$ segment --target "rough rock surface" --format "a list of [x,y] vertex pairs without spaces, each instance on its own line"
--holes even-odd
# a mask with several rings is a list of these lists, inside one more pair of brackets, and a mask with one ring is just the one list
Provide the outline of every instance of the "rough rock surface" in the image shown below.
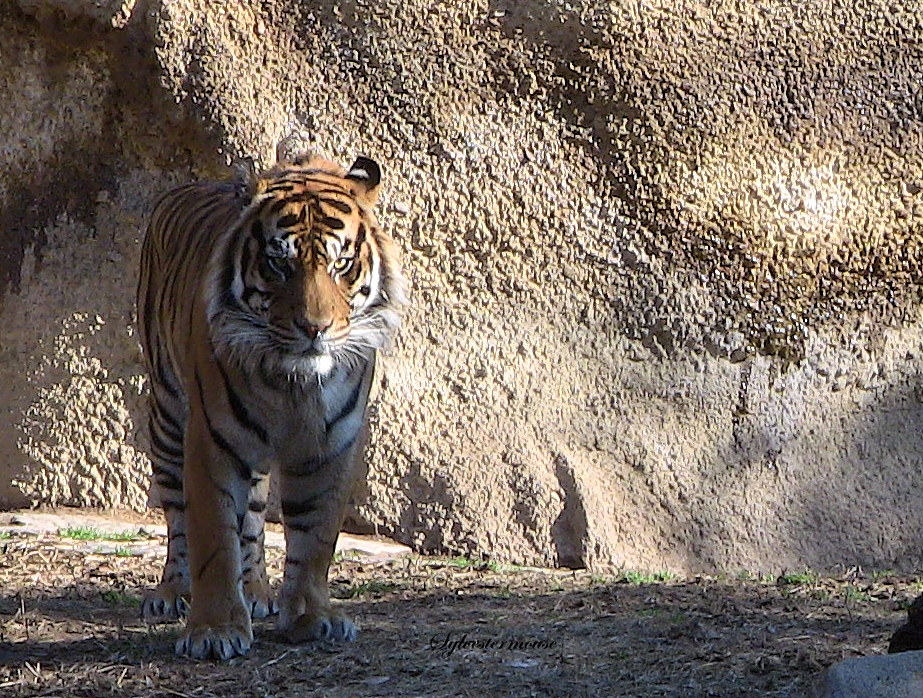
[[147,501],[140,401],[143,385],[131,317],[140,232],[154,193],[182,180],[214,174],[239,154],[269,161],[276,141],[292,135],[339,161],[369,153],[385,166],[386,187],[381,216],[403,248],[414,304],[390,356],[373,438],[368,489],[351,522],[354,528],[386,533],[417,548],[542,564],[731,570],[850,566],[910,568],[920,565],[923,487],[920,225],[923,220],[923,21],[912,7],[883,1],[782,3],[685,1],[424,3],[419,0],[212,3],[204,0],[17,0],[0,8],[0,91],[14,107],[0,111],[0,327],[0,465],[3,502],[143,507]]
[[815,698],[917,698],[923,694],[923,652],[917,651],[891,655],[861,657],[844,660],[830,667],[820,678],[815,688]]

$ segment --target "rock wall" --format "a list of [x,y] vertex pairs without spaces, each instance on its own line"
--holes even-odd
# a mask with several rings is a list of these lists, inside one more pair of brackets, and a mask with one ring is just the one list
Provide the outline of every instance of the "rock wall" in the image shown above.
[[401,336],[390,353],[373,435],[368,486],[350,521],[352,528],[385,533],[425,551],[456,553],[522,563],[728,571],[855,565],[909,569],[921,565],[923,514],[921,227],[923,220],[923,22],[912,8],[877,2],[619,2],[488,1],[456,3],[265,0],[224,4],[195,0],[17,0],[0,8],[0,87],[11,105],[0,114],[0,224],[0,432],[0,502],[142,507],[147,503],[140,400],[144,389],[131,317],[139,239],[153,195],[176,182],[219,174],[231,158],[249,154],[267,164],[277,141],[289,136],[344,163],[363,152],[383,163],[386,188],[380,214],[402,249],[414,296]]

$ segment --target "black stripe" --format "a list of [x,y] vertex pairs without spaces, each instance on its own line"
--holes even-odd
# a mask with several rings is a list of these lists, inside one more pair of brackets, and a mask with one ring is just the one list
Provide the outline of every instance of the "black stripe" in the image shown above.
[[157,350],[157,354],[155,359],[157,376],[157,384],[164,389],[172,398],[180,398],[180,392],[178,388],[170,383],[168,377],[169,375],[164,366],[161,352]]
[[150,430],[152,449],[157,456],[164,457],[181,465],[184,459],[184,454],[181,446],[171,445],[165,442],[154,428],[152,423]]
[[325,225],[334,230],[339,230],[345,228],[345,223],[341,219],[330,216],[326,216],[321,218],[319,222],[324,225]]
[[282,473],[287,476],[304,477],[312,475],[319,471],[322,467],[328,463],[328,459],[323,456],[315,456],[301,462],[301,463],[292,467],[283,466]]
[[328,198],[321,198],[320,201],[324,204],[331,206],[344,214],[348,214],[352,213],[352,207],[348,204],[342,201],[334,199]]
[[183,488],[183,484],[182,480],[173,474],[166,471],[155,466],[152,466],[155,472],[154,479],[158,486],[175,491],[182,492]]
[[364,387],[364,383],[363,379],[368,369],[369,364],[367,361],[364,365],[353,391],[338,413],[329,421],[325,421],[325,429],[328,431],[340,421],[347,416],[352,414],[356,407]]
[[269,214],[275,214],[279,212],[288,204],[293,200],[290,198],[280,198],[275,200],[269,205],[268,210]]
[[[251,264],[252,253],[250,245],[253,243],[242,244],[240,255],[240,273],[242,282],[246,287],[246,272],[248,271]],[[260,244],[262,245],[262,240]]]
[[229,240],[227,245],[222,263],[223,268],[221,279],[221,286],[218,290],[221,297],[229,296],[234,286],[235,270],[235,254],[236,240]]
[[248,506],[249,511],[256,513],[261,513],[265,511],[267,506],[266,502],[249,501]]
[[167,436],[169,436],[175,440],[181,442],[183,438],[184,429],[172,414],[165,407],[160,401],[154,393],[153,396],[153,412],[158,424]]
[[[325,195],[332,195],[330,194],[341,196],[348,197],[349,195],[346,189],[328,188],[323,189],[319,189],[314,192],[315,197],[319,198],[326,198]],[[326,184],[331,184],[333,183],[327,182],[323,182]]]
[[286,522],[285,525],[288,528],[294,531],[301,532],[309,532],[317,528],[320,524],[317,522],[310,523],[306,523]]
[[280,217],[276,222],[277,227],[282,228],[289,228],[299,223],[299,216],[295,214],[287,214],[287,215]]
[[[252,475],[252,467],[247,463],[236,453],[228,442],[223,436],[213,425],[205,408],[203,391],[200,377],[198,371],[194,371],[194,376],[199,393],[200,404],[207,428],[211,437],[215,444],[231,458],[237,469],[238,476],[244,481],[249,483]],[[230,496],[231,500],[235,501],[233,496]]]
[[281,504],[283,516],[287,523],[287,519],[301,517],[317,511],[322,500],[335,488],[331,485],[317,493],[311,495],[305,499],[297,501],[289,500],[282,500]]
[[281,470],[282,474],[288,477],[307,477],[315,474],[325,466],[345,453],[355,444],[358,434],[362,430],[357,430],[354,434],[341,445],[335,452],[321,456],[312,457],[295,466],[283,466]]
[[219,360],[216,363],[223,381],[227,398],[233,413],[238,422],[247,429],[255,434],[260,440],[264,444],[268,442],[268,435],[265,429],[253,416],[233,388],[223,365]]
[[346,453],[355,443],[361,428],[360,428],[348,439],[344,442],[336,452],[327,455],[328,461],[332,461]]
[[210,565],[221,550],[220,548],[216,548],[206,560],[200,567],[195,577],[197,579],[201,578],[203,573],[206,568]]

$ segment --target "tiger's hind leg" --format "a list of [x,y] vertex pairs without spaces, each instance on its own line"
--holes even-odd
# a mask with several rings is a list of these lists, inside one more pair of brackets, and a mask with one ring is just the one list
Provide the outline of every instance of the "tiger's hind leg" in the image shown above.
[[165,515],[168,531],[167,556],[160,584],[144,596],[141,609],[142,618],[149,622],[169,622],[185,616],[187,612],[190,588],[183,488],[183,435],[185,428],[185,408],[179,400],[172,399],[169,392],[155,387],[151,396],[149,421],[153,475],[153,482]]
[[242,524],[240,536],[244,598],[253,619],[261,619],[276,613],[276,605],[271,596],[266,569],[264,545],[264,524],[267,501],[269,480],[268,475],[253,474],[250,485],[248,508]]

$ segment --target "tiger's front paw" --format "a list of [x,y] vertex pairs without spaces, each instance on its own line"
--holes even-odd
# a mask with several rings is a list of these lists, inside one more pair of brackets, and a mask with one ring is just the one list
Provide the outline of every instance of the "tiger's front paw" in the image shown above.
[[309,641],[327,641],[354,642],[358,636],[358,629],[354,623],[340,614],[332,612],[304,613],[295,619],[286,627],[279,628],[285,639],[292,643],[301,643]]
[[189,609],[185,596],[188,595],[188,591],[173,583],[163,582],[145,596],[142,602],[141,613],[143,620],[150,623],[170,622],[187,616]]
[[195,659],[216,659],[224,661],[231,659],[236,656],[243,656],[249,652],[253,639],[252,630],[248,623],[247,627],[239,627],[232,625],[188,627],[176,643],[175,651],[178,656],[183,656]]

